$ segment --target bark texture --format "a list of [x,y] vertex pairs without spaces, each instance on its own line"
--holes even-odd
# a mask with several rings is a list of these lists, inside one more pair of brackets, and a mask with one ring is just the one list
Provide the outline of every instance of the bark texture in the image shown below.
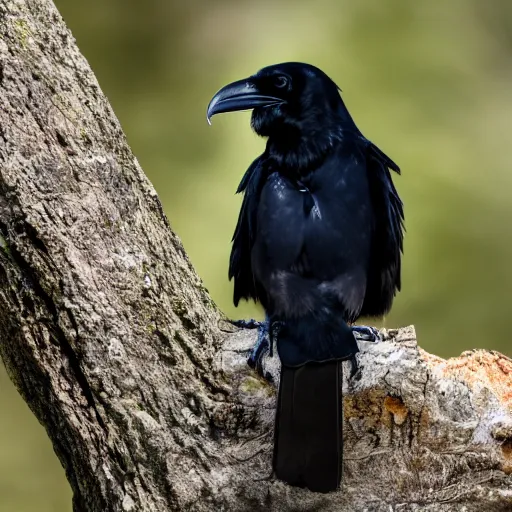
[[[155,192],[131,152],[117,120],[51,0],[0,0],[0,353],[14,383],[48,433],[74,491],[74,512],[149,511],[267,511],[512,510],[512,361],[499,353],[473,350],[447,362],[418,349],[413,327],[384,333],[385,341],[377,344],[362,343],[361,371],[353,380],[344,379],[344,486],[338,494],[318,495],[264,478],[270,471],[275,388],[258,378],[245,364],[246,353],[254,341],[254,333],[232,329],[210,299],[168,223]],[[278,378],[277,359],[268,360],[268,370]]]

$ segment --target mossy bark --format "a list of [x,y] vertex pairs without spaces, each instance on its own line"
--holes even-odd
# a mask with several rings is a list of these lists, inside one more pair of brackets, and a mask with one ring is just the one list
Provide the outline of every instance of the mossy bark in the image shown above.
[[[392,333],[381,344],[362,346],[360,374],[353,380],[344,379],[345,437],[344,485],[341,492],[320,496],[270,480],[255,481],[270,472],[275,390],[245,366],[246,351],[254,340],[254,333],[231,329],[208,295],[167,220],[155,192],[129,148],[119,123],[51,0],[0,0],[0,353],[14,383],[50,436],[73,490],[74,511],[247,511],[458,510],[510,510],[512,506],[512,361],[492,352],[472,352],[446,362],[418,350],[412,328]],[[268,360],[269,371],[278,377],[277,359]]]

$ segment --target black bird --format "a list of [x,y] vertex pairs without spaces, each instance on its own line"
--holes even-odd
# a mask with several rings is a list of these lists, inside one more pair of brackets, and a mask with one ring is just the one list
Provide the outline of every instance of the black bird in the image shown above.
[[390,310],[395,293],[399,290],[404,217],[402,203],[391,179],[390,170],[400,173],[399,166],[360,133],[349,113],[334,82],[317,67],[301,63],[286,63],[267,67],[248,78],[227,85],[215,95],[208,106],[207,119],[218,113],[252,109],[251,126],[257,134],[268,138],[264,153],[253,162],[243,177],[237,191],[245,193],[233,239],[229,275],[234,281],[234,305],[242,299],[259,301],[264,307],[272,334],[274,325],[279,325],[276,343],[282,365],[275,430],[273,470],[276,476],[292,485],[307,487],[312,491],[327,492],[338,488],[341,477],[341,361],[351,359],[355,364],[358,347],[352,330],[373,333],[373,328],[349,327],[359,316],[379,317]]

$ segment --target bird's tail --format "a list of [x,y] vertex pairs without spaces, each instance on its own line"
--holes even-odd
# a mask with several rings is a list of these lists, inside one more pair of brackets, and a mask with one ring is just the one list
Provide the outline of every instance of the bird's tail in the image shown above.
[[325,363],[309,363],[297,368],[282,366],[275,426],[273,467],[276,477],[294,486],[305,487],[314,492],[327,492],[335,490],[339,487],[341,479],[342,451],[342,407],[340,386],[341,382],[341,361],[332,361]]
[[358,351],[357,344],[350,328],[339,316],[328,315],[324,318],[304,318],[282,325],[278,337],[277,346],[282,364],[275,427],[273,467],[276,477],[294,486],[306,487],[315,492],[328,492],[338,489],[341,478],[342,450],[342,425],[341,360],[350,358]]

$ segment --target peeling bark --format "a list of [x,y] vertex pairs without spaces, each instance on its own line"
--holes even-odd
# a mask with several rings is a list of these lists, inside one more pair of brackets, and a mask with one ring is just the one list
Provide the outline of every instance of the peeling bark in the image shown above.
[[[413,328],[387,332],[381,344],[362,343],[361,372],[353,379],[344,378],[344,483],[341,492],[320,496],[270,479],[254,481],[270,474],[275,388],[258,378],[245,364],[246,352],[254,341],[254,333],[232,329],[211,300],[166,219],[155,192],[131,152],[117,120],[51,0],[0,0],[0,353],[14,383],[48,433],[74,492],[74,512],[145,511],[223,511],[484,510],[512,510],[512,360],[493,352],[473,351],[447,362],[418,349]],[[268,370],[278,379],[278,360],[268,359]]]

